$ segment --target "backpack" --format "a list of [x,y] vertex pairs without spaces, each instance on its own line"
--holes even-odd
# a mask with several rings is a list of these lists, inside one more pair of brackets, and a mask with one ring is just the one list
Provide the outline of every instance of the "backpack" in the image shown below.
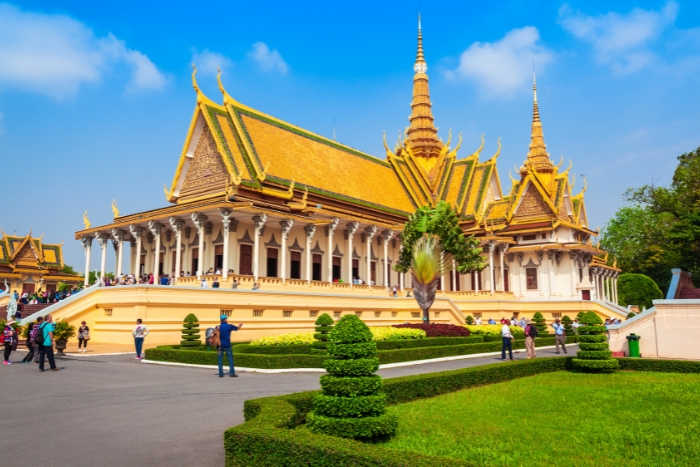
[[0,344],[12,344],[15,332],[13,328],[7,329],[7,327],[6,326],[3,330],[2,334],[0,337]]
[[531,324],[527,327],[526,333],[529,337],[534,338],[538,337],[539,333],[537,327]]
[[35,326],[36,332],[37,333],[33,336],[32,340],[35,345],[42,346],[45,339],[44,330],[47,323],[43,322],[40,326]]
[[218,347],[220,344],[220,338],[219,327],[217,326],[214,330],[210,337],[209,336],[208,342],[210,346],[214,346]]

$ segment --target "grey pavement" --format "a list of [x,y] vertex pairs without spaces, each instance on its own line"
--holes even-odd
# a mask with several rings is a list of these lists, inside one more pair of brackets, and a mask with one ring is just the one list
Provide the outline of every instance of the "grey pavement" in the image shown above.
[[[123,466],[138,465],[177,467],[220,467],[224,465],[223,434],[226,429],[243,422],[243,402],[248,399],[319,389],[319,373],[293,373],[271,374],[243,373],[237,378],[219,378],[213,370],[207,369],[141,364],[129,355],[119,356],[68,357],[57,360],[58,372],[39,372],[36,364],[16,364],[0,367],[0,392],[3,398],[2,406],[3,435],[0,439],[0,453],[3,467]],[[499,361],[497,357],[477,358],[383,370],[379,373],[386,378],[471,367]],[[540,350],[537,356],[553,356],[553,350]],[[13,361],[20,361],[24,354],[19,352],[12,355]],[[516,359],[523,359],[525,354],[515,354]],[[577,348],[571,345],[569,354]]]

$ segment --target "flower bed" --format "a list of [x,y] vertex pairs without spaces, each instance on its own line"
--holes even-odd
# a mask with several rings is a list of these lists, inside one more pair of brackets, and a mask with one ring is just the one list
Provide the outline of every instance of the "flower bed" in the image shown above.
[[[312,465],[316,467],[354,466],[363,467],[467,467],[475,464],[458,460],[412,452],[408,453],[384,447],[380,444],[371,444],[312,433],[303,426],[307,415],[313,408],[313,399],[320,391],[312,391],[300,393],[245,401],[244,408],[245,423],[227,430],[223,436],[227,467],[273,467],[282,466],[299,467]],[[459,390],[569,369],[571,358],[537,358],[539,359],[494,364],[452,371],[411,376],[384,380],[383,389],[387,396],[388,403],[393,405],[451,393]],[[620,359],[620,368],[629,370],[700,373],[700,363],[663,360]]]
[[418,323],[403,323],[405,324],[393,325],[394,328],[402,328],[419,329],[426,332],[427,337],[454,337],[463,336],[465,337],[470,335],[470,331],[464,327],[450,324],[432,323],[428,324]]
[[[274,346],[303,345],[309,345],[313,344],[315,340],[313,332],[306,332],[302,333],[290,333],[260,338],[252,341],[250,345],[255,347]],[[374,342],[387,341],[411,340],[422,339],[426,337],[426,332],[418,329],[400,329],[392,327],[370,327],[373,337]]]

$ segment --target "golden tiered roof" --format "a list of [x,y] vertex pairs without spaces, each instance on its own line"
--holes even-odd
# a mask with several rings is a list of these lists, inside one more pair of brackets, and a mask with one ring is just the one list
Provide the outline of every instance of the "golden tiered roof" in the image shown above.
[[432,111],[421,24],[419,16],[417,50],[414,68],[410,123],[392,151],[384,141],[386,160],[380,159],[283,121],[240,103],[226,92],[219,76],[219,87],[223,95],[223,104],[214,103],[199,90],[194,69],[193,86],[197,94],[197,104],[173,182],[166,190],[167,200],[185,209],[198,203],[236,200],[302,215],[327,209],[364,219],[382,219],[387,223],[399,223],[420,206],[432,206],[442,199],[448,202],[458,211],[465,229],[477,231],[490,225],[491,233],[521,225],[556,222],[587,230],[583,192],[572,196],[569,169],[559,174],[560,164],[555,166],[547,154],[537,99],[537,83],[533,83],[534,102],[530,148],[518,180],[512,178],[510,194],[503,196],[496,164],[501,149],[500,140],[495,156],[485,161],[479,160],[484,143],[467,157],[457,159],[461,138],[453,148],[451,131],[445,143],[439,138]]

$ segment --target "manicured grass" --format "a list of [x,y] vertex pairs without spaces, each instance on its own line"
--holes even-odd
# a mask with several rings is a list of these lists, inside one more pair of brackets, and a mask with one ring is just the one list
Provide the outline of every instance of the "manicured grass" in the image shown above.
[[686,466],[699,464],[700,440],[700,375],[639,372],[619,372],[612,374],[591,374],[556,372],[466,390],[389,407],[389,411],[399,415],[399,428],[396,436],[383,445],[385,447],[456,459],[479,465],[498,466],[602,466],[625,465],[654,466]]

